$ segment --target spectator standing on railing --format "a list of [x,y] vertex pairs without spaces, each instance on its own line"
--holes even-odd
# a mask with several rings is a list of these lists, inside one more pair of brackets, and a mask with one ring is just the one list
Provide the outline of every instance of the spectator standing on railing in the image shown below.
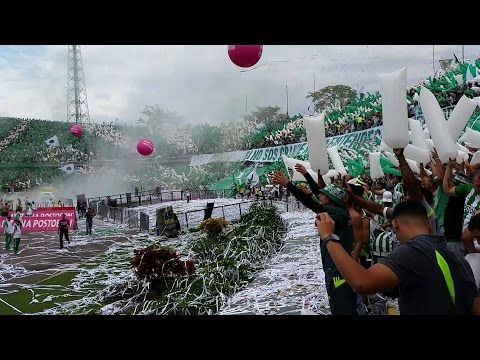
[[90,209],[92,208],[88,208],[85,214],[86,222],[86,235],[92,235],[93,219],[93,218],[96,214]]

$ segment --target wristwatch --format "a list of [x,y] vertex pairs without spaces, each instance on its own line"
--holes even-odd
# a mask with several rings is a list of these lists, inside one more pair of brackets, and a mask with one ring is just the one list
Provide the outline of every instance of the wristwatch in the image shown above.
[[329,241],[340,242],[340,238],[335,234],[331,234],[327,236],[324,241],[325,241],[325,246]]

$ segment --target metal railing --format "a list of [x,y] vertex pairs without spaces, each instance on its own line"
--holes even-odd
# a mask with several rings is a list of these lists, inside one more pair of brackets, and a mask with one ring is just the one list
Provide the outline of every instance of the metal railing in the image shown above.
[[[229,221],[234,221],[239,220],[242,215],[248,211],[251,205],[259,201],[279,205],[281,212],[306,211],[311,211],[303,205],[292,196],[287,196],[285,195],[281,198],[266,197],[264,198],[260,197],[242,201],[238,203],[232,204],[213,206],[211,217],[214,218],[223,218]],[[200,209],[192,210],[176,213],[182,228],[187,228],[199,226],[203,220],[205,212],[208,208],[204,208]],[[231,210],[226,213],[225,209]]]
[[[234,204],[223,205],[213,206],[212,211],[211,218],[224,218],[225,220],[232,221],[240,219],[242,212],[245,213],[255,201],[253,199],[248,201],[244,201]],[[177,213],[177,216],[182,228],[187,228],[200,225],[204,218],[204,215],[208,208],[202,208],[204,209],[191,210],[183,212]],[[225,209],[228,208],[232,210],[226,215]],[[261,201],[267,201],[266,199]]]
[[[94,197],[86,199],[88,204],[102,202],[106,205],[113,207],[133,207],[160,203],[179,200],[187,200],[187,192],[182,190],[162,190],[158,191],[154,190],[147,190],[145,191],[140,191],[137,193],[129,193],[101,196],[103,197]],[[191,192],[191,200],[200,199],[229,198],[234,196],[235,192],[232,190],[198,190],[200,191]]]
[[138,229],[141,231],[149,231],[149,216],[146,214],[137,210],[119,207],[111,207],[98,202],[95,203],[91,203],[92,210],[103,220],[109,220],[121,224],[125,224],[129,228],[134,229]]

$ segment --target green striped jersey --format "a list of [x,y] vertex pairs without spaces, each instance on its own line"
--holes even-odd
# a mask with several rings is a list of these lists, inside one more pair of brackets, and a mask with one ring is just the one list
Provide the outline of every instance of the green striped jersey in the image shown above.
[[403,183],[399,183],[395,185],[394,190],[396,192],[400,192],[402,195],[403,196],[405,195],[403,185]]
[[396,239],[395,234],[391,231],[386,231],[379,234],[370,244],[370,249],[372,254],[376,256],[380,256],[384,257],[389,255],[393,250],[393,245]]
[[467,228],[470,220],[475,214],[476,212],[480,210],[480,195],[476,193],[474,189],[472,184],[463,184],[465,185],[455,186],[455,194],[461,197],[465,197],[464,215],[463,218],[464,218],[463,229]]

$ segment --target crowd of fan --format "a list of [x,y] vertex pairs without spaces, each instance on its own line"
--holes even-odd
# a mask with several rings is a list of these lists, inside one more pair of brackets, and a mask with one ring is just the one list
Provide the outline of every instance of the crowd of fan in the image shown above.
[[14,143],[18,139],[21,134],[23,134],[28,125],[29,120],[23,120],[17,124],[13,130],[7,135],[6,135],[0,143],[0,152],[1,152],[10,145]]
[[36,155],[35,161],[38,161],[50,163],[57,163],[80,162],[87,162],[94,156],[93,152],[85,153],[78,149],[74,148],[70,145],[68,146],[51,147],[44,149],[40,150]]
[[104,122],[101,124],[82,124],[84,130],[91,132],[95,137],[103,140],[108,143],[113,143],[121,147],[130,149],[134,148],[132,144],[132,140],[127,137],[125,133],[121,131],[119,126],[112,123],[108,124]]
[[[294,184],[280,169],[270,175],[272,183],[285,189],[306,207],[317,214],[316,225],[321,241],[322,259],[329,302],[332,313],[354,315],[370,313],[378,314],[379,306],[382,314],[480,314],[479,274],[474,265],[480,249],[474,240],[480,236],[480,165],[458,164],[453,160],[443,165],[434,151],[430,161],[420,168],[420,173],[414,175],[403,154],[403,149],[396,149],[395,154],[400,164],[399,168],[401,176],[387,174],[385,178],[374,181],[366,174],[355,177],[349,175],[332,180],[328,185],[320,175],[317,183],[302,165],[297,164],[296,168],[305,178],[306,183]],[[450,273],[451,278],[445,277],[446,267]],[[328,245],[330,240],[338,245]]]

